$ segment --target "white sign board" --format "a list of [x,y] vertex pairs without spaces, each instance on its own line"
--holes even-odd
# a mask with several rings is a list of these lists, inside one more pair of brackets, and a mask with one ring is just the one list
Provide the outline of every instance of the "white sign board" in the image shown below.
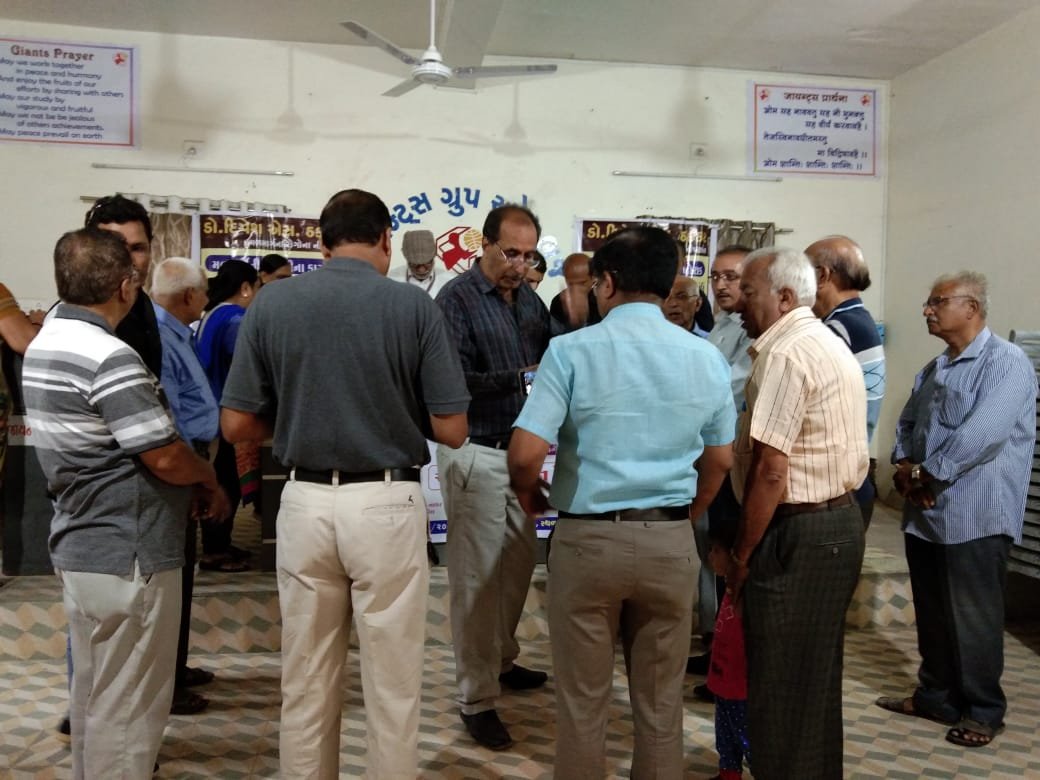
[[0,38],[0,140],[124,147],[136,147],[136,49],[131,47]]
[[749,169],[752,174],[878,176],[878,139],[877,90],[769,84],[751,82],[750,89]]

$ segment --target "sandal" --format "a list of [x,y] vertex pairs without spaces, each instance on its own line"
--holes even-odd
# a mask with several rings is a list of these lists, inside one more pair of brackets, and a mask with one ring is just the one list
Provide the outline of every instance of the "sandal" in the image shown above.
[[199,560],[198,565],[200,570],[228,573],[236,573],[248,571],[250,567],[245,562],[233,560],[232,558],[223,556],[214,558],[203,558]]
[[959,725],[950,729],[946,735],[946,740],[956,745],[971,748],[985,747],[990,744],[995,737],[1004,731],[1005,725],[1002,723],[995,727],[969,720],[965,720]]
[[960,719],[947,719],[934,714],[916,710],[914,706],[912,697],[899,698],[881,696],[875,702],[876,705],[888,711],[907,716],[921,718],[949,726],[958,723]]
[[225,553],[232,559],[236,561],[243,561],[247,560],[253,556],[251,552],[235,545],[229,545]]

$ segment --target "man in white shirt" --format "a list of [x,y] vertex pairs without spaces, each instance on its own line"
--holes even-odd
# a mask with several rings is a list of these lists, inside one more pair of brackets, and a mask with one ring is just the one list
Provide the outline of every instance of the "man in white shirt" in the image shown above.
[[436,256],[436,242],[433,233],[428,230],[412,230],[404,233],[402,239],[402,252],[407,260],[406,265],[392,269],[387,275],[391,279],[419,286],[433,299],[450,278],[442,271],[439,275],[435,266]]

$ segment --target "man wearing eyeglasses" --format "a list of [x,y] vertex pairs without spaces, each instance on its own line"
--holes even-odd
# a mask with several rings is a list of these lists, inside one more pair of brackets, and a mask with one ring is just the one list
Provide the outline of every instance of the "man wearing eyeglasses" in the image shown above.
[[527,269],[537,263],[536,247],[541,225],[529,209],[508,203],[489,212],[483,227],[482,256],[466,273],[450,281],[436,298],[459,353],[470,396],[468,442],[460,449],[438,446],[437,459],[448,524],[446,553],[450,585],[450,606],[460,713],[469,733],[480,744],[495,750],[508,748],[513,742],[496,711],[496,700],[503,686],[516,690],[535,688],[545,683],[548,675],[515,664],[520,649],[515,636],[537,555],[534,519],[526,516],[509,484],[506,459],[513,423],[526,402],[525,376],[536,370],[550,338],[549,312],[537,294],[524,282]]
[[[813,312],[846,343],[860,364],[867,393],[867,423],[868,445],[872,440],[878,420],[885,387],[885,359],[881,337],[876,324],[860,297],[860,293],[869,288],[871,282],[868,268],[859,244],[844,236],[836,235],[826,237],[811,244],[805,251],[814,267],[817,278],[817,292]],[[865,528],[870,525],[876,494],[876,459],[872,458],[868,477],[856,492],[856,498],[861,510]]]
[[438,274],[436,267],[436,239],[430,230],[413,230],[403,233],[401,249],[407,263],[392,270],[387,274],[388,278],[418,286],[424,290],[431,298],[435,298],[449,279],[443,274]]
[[696,279],[681,275],[676,276],[669,294],[662,305],[662,310],[668,320],[703,339],[708,336],[708,332],[699,327],[696,322],[696,316],[702,304],[702,298],[699,286]]
[[971,271],[939,277],[922,307],[928,331],[945,342],[948,348],[924,367],[899,418],[892,460],[896,464],[895,487],[904,497],[903,530],[912,586],[920,660],[917,688],[910,697],[880,697],[876,703],[883,709],[949,724],[946,740],[964,747],[983,747],[1003,730],[1007,699],[999,683],[1003,668],[1004,588],[1011,541],[1020,542],[1035,439],[1037,383],[1034,368],[1020,348],[994,335],[986,325],[988,298],[986,277]]
[[[707,336],[708,341],[718,348],[731,368],[731,391],[738,416],[744,407],[744,388],[751,366],[752,359],[748,351],[752,341],[743,328],[737,309],[741,300],[740,284],[742,261],[753,250],[739,245],[732,245],[718,250],[712,265],[709,279],[718,309],[713,328]],[[690,658],[687,663],[687,673],[703,676],[707,674],[710,661],[710,651],[721,583],[717,581],[707,560],[709,529],[736,528],[741,513],[728,474],[709,508],[707,517],[695,518],[695,537],[702,566],[698,584],[698,626],[706,652]],[[705,683],[693,687],[694,694],[703,700],[714,700]],[[721,533],[723,539],[729,534]]]

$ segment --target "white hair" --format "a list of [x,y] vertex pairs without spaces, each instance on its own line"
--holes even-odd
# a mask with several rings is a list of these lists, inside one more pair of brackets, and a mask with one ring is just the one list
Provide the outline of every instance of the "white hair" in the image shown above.
[[152,274],[151,294],[155,297],[175,295],[192,288],[205,288],[207,283],[205,272],[199,264],[187,258],[181,257],[169,257],[157,264],[154,268]]
[[745,259],[743,265],[745,272],[754,262],[773,258],[766,271],[772,293],[777,294],[784,288],[792,290],[800,306],[811,306],[815,303],[816,293],[816,278],[814,269],[808,258],[803,252],[783,247],[764,247],[749,254]]
[[937,278],[933,284],[932,289],[947,285],[954,285],[960,290],[974,299],[978,305],[980,314],[983,319],[987,318],[989,301],[988,294],[988,282],[986,276],[977,272],[964,270],[959,272],[946,274]]

